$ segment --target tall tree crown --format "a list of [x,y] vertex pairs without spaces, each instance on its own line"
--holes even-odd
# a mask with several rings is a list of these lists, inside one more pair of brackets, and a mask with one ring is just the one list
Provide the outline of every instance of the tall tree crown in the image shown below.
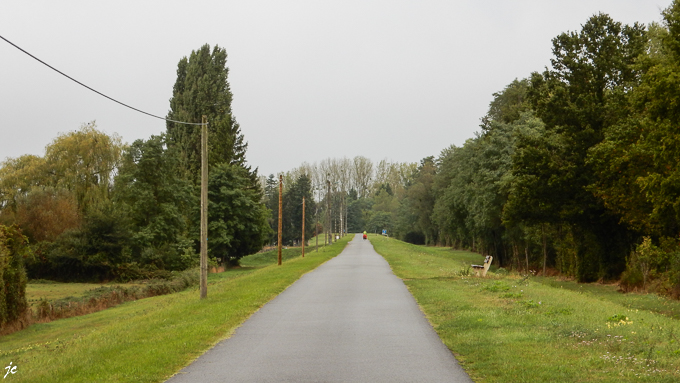
[[[211,167],[220,163],[244,165],[247,145],[231,110],[232,95],[228,81],[227,55],[226,50],[216,45],[212,50],[207,43],[188,57],[181,58],[178,64],[176,82],[173,88],[173,96],[170,100],[170,110],[166,118],[174,120],[189,122],[200,122],[203,115],[207,115],[209,136],[209,163]],[[170,145],[177,145],[182,153],[181,164],[182,170],[197,183],[200,166],[200,128],[167,121],[167,134]]]

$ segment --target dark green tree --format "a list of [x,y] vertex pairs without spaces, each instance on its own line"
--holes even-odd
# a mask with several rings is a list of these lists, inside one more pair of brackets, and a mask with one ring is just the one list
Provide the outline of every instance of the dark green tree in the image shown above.
[[415,233],[424,238],[425,244],[430,244],[434,245],[438,240],[438,228],[432,220],[432,216],[435,203],[435,196],[433,192],[433,187],[437,170],[433,156],[422,159],[419,165],[411,183],[406,188],[404,198],[400,201],[400,205],[396,227],[400,237],[405,238],[408,233]]
[[[283,206],[283,226],[282,239],[284,244],[290,244],[294,241],[300,241],[302,237],[302,198],[305,197],[305,238],[310,239],[314,234],[315,210],[316,206],[313,197],[313,193],[311,181],[307,175],[303,174],[290,185],[284,185]],[[278,229],[278,218],[275,224],[275,229]],[[278,208],[276,212],[278,215]]]
[[163,269],[181,269],[189,265],[179,257],[192,245],[188,238],[188,213],[198,202],[192,195],[192,185],[177,174],[178,154],[176,147],[168,147],[165,135],[152,136],[147,140],[137,140],[125,151],[123,164],[115,182],[115,200],[125,206],[129,218],[134,254],[140,254],[139,263],[152,263]]
[[[210,173],[209,188],[209,241],[209,255],[214,258],[219,258],[228,264],[235,265],[241,257],[258,252],[269,238],[271,234],[267,219],[270,213],[262,202],[262,191],[250,172],[241,166],[235,164],[223,163],[215,166]],[[197,208],[196,215],[200,214]]]
[[519,80],[515,79],[512,83],[505,87],[503,91],[494,93],[493,96],[494,98],[489,106],[489,110],[486,116],[482,118],[481,129],[485,132],[492,129],[492,123],[511,123],[519,119],[522,113],[528,111],[530,107],[527,101],[527,94],[530,84],[529,79],[525,79]]
[[[612,214],[590,189],[598,181],[591,165],[587,162],[589,150],[603,140],[606,129],[625,118],[626,91],[636,80],[638,75],[633,66],[645,47],[645,28],[639,25],[628,26],[614,21],[607,15],[599,14],[590,18],[583,26],[580,32],[563,33],[553,40],[553,50],[552,69],[540,74],[532,74],[528,100],[538,116],[544,123],[547,131],[559,135],[564,151],[555,157],[553,152],[543,151],[552,158],[536,159],[536,165],[523,170],[526,176],[532,176],[532,170],[540,174],[545,163],[555,171],[553,186],[557,186],[562,202],[559,209],[551,219],[569,224],[574,230],[579,245],[577,278],[582,281],[592,281],[604,277],[617,277],[625,265],[625,255],[628,249],[626,228],[619,223],[620,217]],[[534,205],[548,204],[547,195],[543,194],[542,200],[526,201]]]
[[8,226],[0,225],[0,327],[18,320],[22,318],[28,308],[26,293],[27,280],[26,271],[24,267],[24,258],[29,254],[28,242],[27,238],[21,234],[21,232],[17,226]]
[[277,178],[275,178],[273,174],[270,174],[266,180],[264,194],[264,202],[266,206],[271,212],[270,216],[268,218],[268,222],[271,229],[272,236],[269,241],[276,241],[276,236],[278,224],[279,196],[279,182]]
[[359,233],[366,230],[365,212],[371,210],[372,204],[373,202],[371,198],[359,198],[357,192],[353,189],[348,193],[347,202],[348,200],[347,217],[347,223],[348,233]]
[[[177,78],[170,101],[170,110],[166,118],[174,120],[197,123],[201,122],[202,114],[208,117],[209,144],[209,163],[212,168],[215,164],[226,163],[244,165],[247,146],[231,109],[232,95],[228,81],[227,54],[225,49],[215,45],[211,52],[210,46],[206,44],[196,51],[192,51],[191,56],[182,58],[178,63]],[[199,184],[201,160],[201,131],[200,127],[167,122],[168,143],[179,148],[181,155],[180,168],[186,177],[194,183]]]
[[635,67],[640,75],[640,82],[627,94],[630,105],[628,118],[608,129],[604,140],[591,151],[590,161],[599,176],[599,182],[593,186],[594,193],[604,201],[605,205],[622,216],[623,221],[642,233],[656,236],[676,236],[680,230],[680,190],[678,186],[680,178],[680,136],[677,129],[680,120],[680,2],[674,1],[663,13],[663,25],[651,24],[648,33],[647,54],[641,56]]

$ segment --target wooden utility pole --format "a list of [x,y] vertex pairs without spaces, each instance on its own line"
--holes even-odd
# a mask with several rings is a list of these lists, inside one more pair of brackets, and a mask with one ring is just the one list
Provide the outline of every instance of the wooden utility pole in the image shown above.
[[207,243],[208,235],[208,149],[208,140],[207,117],[203,114],[201,129],[201,217],[200,230],[201,234],[200,247],[200,298],[203,299],[207,297],[207,285],[208,255]]
[[282,175],[280,175],[279,193],[278,226],[278,265],[282,265],[282,191],[283,187],[282,180]]
[[332,235],[331,230],[332,232],[331,223],[331,200],[330,202],[331,187],[330,180],[327,180],[327,189],[328,187],[327,196],[327,207],[328,205],[327,214],[327,223],[328,223],[326,232],[327,232],[328,243],[329,245],[333,243],[332,239]]
[[305,253],[305,198],[303,195],[302,202],[302,257],[304,257]]

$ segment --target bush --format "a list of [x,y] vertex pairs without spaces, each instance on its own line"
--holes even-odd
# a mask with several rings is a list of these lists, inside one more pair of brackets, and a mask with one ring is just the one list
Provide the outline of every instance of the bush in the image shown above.
[[654,245],[650,237],[644,237],[643,240],[629,256],[626,263],[626,270],[621,274],[620,287],[622,291],[630,291],[639,289],[680,298],[680,251],[676,238],[662,237],[659,241],[659,246]]
[[26,298],[26,290],[27,278],[24,266],[24,258],[28,253],[27,239],[16,226],[8,226],[0,225],[0,328],[12,323],[19,322],[25,316],[28,306]]
[[103,286],[89,291],[81,298],[68,297],[50,302],[43,300],[39,303],[34,316],[34,321],[41,322],[91,313],[115,306],[123,302],[182,291],[199,283],[200,273],[198,267],[180,272],[168,272],[167,279],[157,279],[146,281],[145,286]]
[[412,231],[407,233],[404,237],[404,241],[413,244],[420,245],[424,245],[425,243],[425,236],[422,232],[418,232]]

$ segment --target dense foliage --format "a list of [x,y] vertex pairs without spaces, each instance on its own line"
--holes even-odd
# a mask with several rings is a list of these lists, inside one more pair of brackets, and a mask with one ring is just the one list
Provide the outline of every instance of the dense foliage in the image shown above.
[[446,148],[437,158],[427,157],[418,164],[394,164],[383,160],[369,171],[370,187],[361,193],[358,173],[347,165],[348,160],[326,160],[317,165],[304,165],[290,173],[311,173],[316,189],[324,190],[327,178],[335,185],[343,180],[337,168],[347,167],[353,175],[349,186],[321,194],[323,208],[330,197],[332,213],[343,206],[334,195],[339,193],[346,202],[346,221],[353,231],[387,232],[412,243],[443,244],[490,254],[502,266],[526,272],[558,272],[581,281],[622,279],[624,289],[645,288],[680,296],[680,136],[676,130],[680,121],[680,0],[662,12],[663,24],[625,25],[602,13],[590,17],[579,31],[565,32],[553,39],[551,67],[511,83],[494,95],[487,114],[481,120],[481,130],[463,145]]
[[[241,166],[227,163],[222,163],[214,167],[210,175],[208,192],[209,196],[209,238],[208,242],[210,253],[214,256],[233,265],[242,257],[259,251],[264,243],[269,239],[270,229],[267,223],[269,212],[262,202],[262,192],[257,181],[249,171]],[[200,212],[196,210],[197,220]]]
[[[680,2],[675,0],[662,14],[663,23],[625,25],[602,13],[588,18],[579,31],[565,32],[554,38],[551,65],[496,92],[477,134],[460,146],[451,146],[417,163],[372,162],[364,157],[329,159],[311,165],[306,163],[283,175],[283,242],[287,245],[298,243],[302,236],[302,197],[306,202],[306,239],[314,233],[383,232],[414,243],[450,245],[492,255],[501,266],[527,272],[558,272],[581,281],[622,279],[624,289],[651,289],[680,297],[680,137],[677,131],[680,117]],[[0,168],[0,223],[17,224],[28,238],[34,255],[26,262],[31,276],[83,279],[129,278],[183,269],[195,265],[198,240],[198,174],[200,155],[198,129],[169,122],[165,133],[123,147],[118,137],[104,134],[92,124],[58,137],[46,150],[45,157],[27,156],[6,160]],[[279,179],[260,177],[245,164],[246,143],[232,112],[225,49],[205,46],[179,62],[168,118],[196,122],[206,115],[210,124],[210,211],[209,244],[211,257],[234,264],[241,256],[259,249],[265,241],[274,244],[278,227]]]
[[[29,277],[74,281],[170,277],[172,271],[183,270],[198,265],[199,238],[200,170],[200,127],[169,122],[165,133],[124,146],[118,136],[104,133],[92,122],[74,131],[59,135],[46,149],[44,157],[28,155],[6,160],[0,167],[0,223],[19,227],[28,240],[26,267]],[[258,251],[269,237],[268,216],[256,173],[245,164],[246,144],[231,110],[232,96],[227,79],[226,51],[217,46],[212,50],[206,45],[179,61],[168,119],[200,123],[202,115],[208,115],[209,127],[210,201],[209,254],[211,258],[234,263],[242,256]]]
[[9,323],[13,323],[21,320],[25,313],[28,307],[26,296],[27,275],[22,265],[27,254],[27,240],[16,226],[9,226],[0,225],[0,329]]
[[[430,243],[446,243],[494,255],[501,265],[529,271],[550,268],[583,281],[618,278],[623,274],[624,284],[630,288],[647,286],[651,275],[664,279],[662,290],[680,289],[680,255],[677,251],[680,189],[677,174],[680,153],[677,149],[677,87],[674,82],[680,67],[680,2],[675,1],[663,14],[664,25],[624,25],[603,14],[594,15],[576,32],[562,33],[554,39],[551,67],[524,80],[516,80],[495,95],[487,115],[483,118],[480,133],[460,147],[453,146],[443,151],[437,160],[432,186],[423,188],[414,177],[401,204],[404,212],[399,219],[408,221]],[[430,222],[418,215],[429,210]],[[434,197],[434,205],[427,204]]]

